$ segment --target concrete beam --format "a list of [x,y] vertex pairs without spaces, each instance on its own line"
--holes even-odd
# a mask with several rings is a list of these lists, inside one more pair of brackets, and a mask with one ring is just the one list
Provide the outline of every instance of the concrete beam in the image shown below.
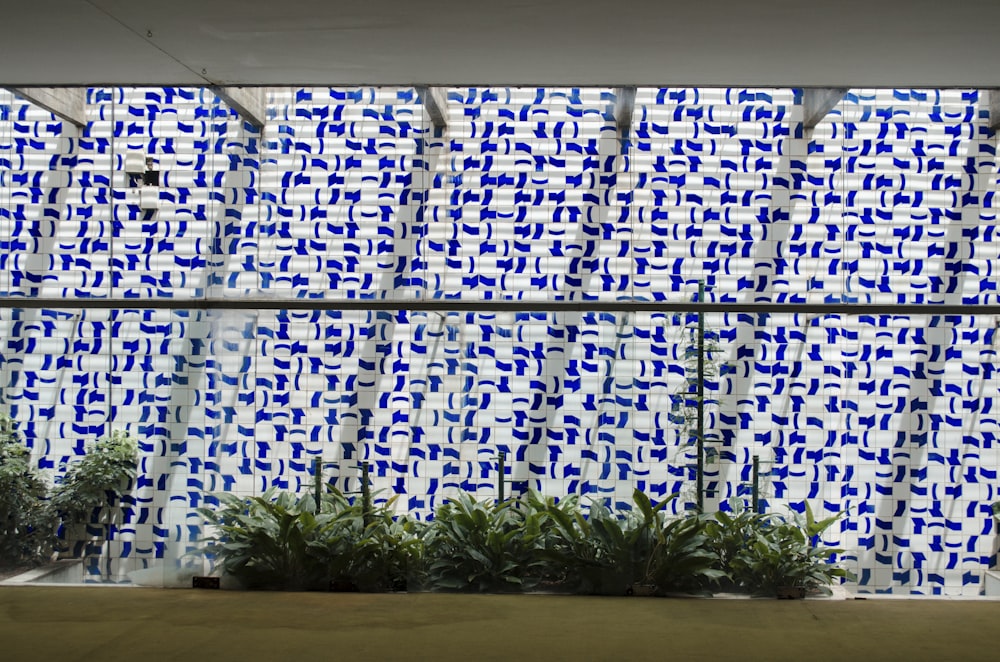
[[847,92],[849,88],[803,88],[802,97],[802,104],[804,108],[803,127],[807,129],[814,129],[842,99]]
[[1000,89],[992,89],[982,90],[986,95],[986,103],[989,113],[988,127],[991,132],[996,132],[1000,127]]
[[7,88],[14,94],[54,114],[58,117],[79,127],[85,127],[87,123],[85,110],[86,104],[86,88],[81,88],[16,87],[18,88]]
[[266,121],[266,109],[265,90],[261,88],[211,86],[210,89],[227,105],[234,110],[246,121],[258,129],[262,129]]
[[443,130],[447,128],[447,96],[443,88],[439,87],[423,86],[417,86],[416,91],[424,106],[429,117],[436,128]]
[[637,88],[633,86],[621,87],[614,89],[616,100],[614,110],[614,117],[620,134],[624,134],[631,126],[633,117],[636,92]]

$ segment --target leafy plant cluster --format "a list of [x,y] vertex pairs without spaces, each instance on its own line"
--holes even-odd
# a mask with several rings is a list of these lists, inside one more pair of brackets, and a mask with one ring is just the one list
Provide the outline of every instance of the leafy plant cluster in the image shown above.
[[321,590],[336,582],[370,591],[401,587],[406,577],[408,564],[420,558],[419,540],[410,521],[392,519],[390,502],[366,512],[360,500],[352,501],[334,489],[322,495],[318,505],[314,495],[301,496],[270,490],[258,497],[242,498],[231,495],[220,495],[218,509],[202,508],[198,511],[216,527],[204,552],[215,556],[224,572],[240,581],[248,589]]
[[67,547],[67,532],[92,522],[96,512],[102,524],[109,525],[113,516],[113,510],[105,507],[124,491],[136,474],[138,463],[137,443],[125,431],[117,431],[97,441],[79,461],[68,468],[61,481],[51,490],[46,479],[31,463],[29,449],[22,443],[14,421],[6,413],[0,413],[0,565],[13,566],[39,563],[49,558],[54,550]]
[[125,431],[115,430],[109,436],[99,439],[78,462],[69,466],[61,481],[56,487],[52,497],[52,504],[65,523],[89,522],[93,511],[106,505],[108,501],[121,493],[136,476],[138,464],[138,449],[136,441]]
[[[660,592],[677,591],[690,592],[705,591],[723,575],[715,568],[703,529],[704,518],[696,515],[668,518],[663,510],[675,495],[654,506],[645,494],[636,489],[633,494],[635,510],[616,514],[598,502],[593,504],[585,518],[575,496],[558,501],[548,499],[544,501],[546,514],[554,524],[546,544],[546,554],[559,579],[557,586],[571,592],[593,594],[620,594],[635,584],[654,585]],[[529,500],[539,501],[537,497],[529,496]]]
[[820,535],[841,518],[840,514],[817,521],[808,502],[805,502],[804,521],[789,521],[772,514],[759,514],[747,509],[736,513],[717,512],[707,523],[706,528],[710,547],[720,569],[724,570],[729,587],[756,595],[774,595],[781,587],[800,587],[812,591],[824,591],[837,578],[854,578],[848,571],[828,562],[833,555],[844,550],[819,546]]
[[352,585],[365,591],[405,587],[414,590],[501,592],[543,591],[619,595],[636,586],[658,593],[734,590],[773,595],[783,585],[822,590],[836,579],[850,574],[829,561],[838,550],[819,546],[819,537],[839,516],[816,522],[807,504],[805,522],[752,513],[668,516],[664,509],[670,499],[654,505],[639,489],[633,493],[634,509],[617,513],[596,502],[585,515],[576,495],[557,500],[532,493],[497,503],[462,494],[441,505],[429,523],[391,516],[391,502],[365,513],[362,505],[331,489],[321,500],[318,510],[312,494],[304,497],[271,491],[259,497],[221,496],[218,509],[201,508],[202,515],[215,526],[206,551],[215,556],[222,571],[251,588],[290,589],[326,589],[332,584]]
[[31,464],[29,449],[20,442],[14,421],[6,413],[0,413],[0,566],[7,565],[11,566],[37,562],[52,553],[52,538],[57,520],[45,500],[48,490],[47,482]]
[[[698,385],[703,384],[708,392],[704,395],[703,402],[706,408],[719,405],[719,400],[713,396],[709,386],[728,372],[728,366],[721,362],[722,352],[719,331],[706,328],[699,342],[697,324],[687,323],[685,330],[689,337],[683,348],[683,360],[684,380],[671,396],[670,421],[678,426],[683,444],[693,447],[697,441],[699,396]],[[710,430],[706,430],[704,442],[717,441],[715,433]],[[714,460],[716,450],[707,446],[706,451],[707,459]],[[681,325],[681,320],[678,315],[674,320],[674,324]]]

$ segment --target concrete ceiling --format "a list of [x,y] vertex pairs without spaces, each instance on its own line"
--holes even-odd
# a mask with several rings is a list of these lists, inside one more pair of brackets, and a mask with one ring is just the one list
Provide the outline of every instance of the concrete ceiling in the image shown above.
[[810,2],[803,0],[505,0],[487,3],[475,0],[369,0],[363,3],[325,0],[0,0],[0,86],[129,84],[224,85],[482,85],[726,85],[872,87],[1000,87],[1000,2],[995,0],[837,0]]

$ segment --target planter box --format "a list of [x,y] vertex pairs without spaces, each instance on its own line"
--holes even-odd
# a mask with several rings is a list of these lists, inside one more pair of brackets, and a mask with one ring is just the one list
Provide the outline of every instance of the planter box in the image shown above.
[[79,559],[57,561],[53,563],[33,569],[9,578],[1,584],[6,585],[18,585],[34,583],[45,584],[82,584],[84,580],[84,572],[83,561]]

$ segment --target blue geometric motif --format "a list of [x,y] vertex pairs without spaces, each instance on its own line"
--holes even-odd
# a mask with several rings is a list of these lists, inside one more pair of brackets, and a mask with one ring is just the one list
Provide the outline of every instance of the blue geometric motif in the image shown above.
[[[787,89],[639,88],[630,131],[618,135],[611,92],[597,89],[448,89],[448,130],[434,130],[413,89],[269,89],[265,130],[250,127],[208,90],[176,88],[89,89],[87,128],[80,130],[0,90],[0,291],[4,297],[64,299],[63,309],[0,308],[0,394],[42,467],[55,474],[109,428],[127,428],[141,440],[142,471],[113,540],[113,575],[176,559],[198,541],[200,518],[192,511],[221,490],[253,495],[271,486],[303,492],[311,483],[312,459],[323,458],[328,478],[347,492],[359,489],[359,461],[368,460],[380,499],[400,494],[397,507],[424,517],[456,490],[495,495],[497,451],[507,452],[510,489],[582,494],[626,507],[634,486],[657,498],[677,492],[676,511],[693,499],[693,455],[670,409],[684,382],[692,316],[644,312],[591,312],[585,302],[691,302],[703,280],[709,302],[998,304],[997,154],[979,92],[958,90],[852,90],[815,129],[804,129],[801,92]],[[795,313],[708,313],[705,326],[718,335],[721,370],[707,385],[711,456],[706,477],[709,509],[748,496],[753,456],[764,462],[764,498],[773,510],[847,512],[823,542],[847,549],[842,558],[866,591],[977,594],[995,557],[995,527],[988,505],[998,499],[1000,377],[997,320],[983,316]],[[399,310],[234,310],[80,309],[74,299],[228,298],[404,302]],[[130,154],[152,157],[160,183],[154,211],[126,169]],[[526,301],[524,312],[433,312],[434,301]],[[527,303],[580,302],[580,311],[531,312]]]

